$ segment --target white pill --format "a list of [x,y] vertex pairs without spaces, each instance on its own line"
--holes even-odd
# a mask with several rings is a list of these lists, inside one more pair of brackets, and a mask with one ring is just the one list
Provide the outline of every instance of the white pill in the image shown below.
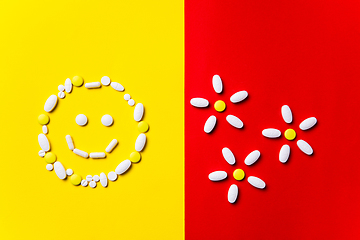
[[97,185],[95,181],[91,181],[89,184],[89,185],[91,188],[95,188]]
[[237,117],[233,115],[228,115],[226,118],[227,122],[231,125],[236,128],[242,128],[243,126],[243,122]]
[[311,128],[317,123],[317,119],[315,117],[312,117],[308,118],[301,122],[299,126],[301,130],[307,130]]
[[64,179],[66,178],[66,174],[65,169],[62,164],[58,161],[57,160],[54,164],[54,169],[56,174],[60,179]]
[[48,164],[47,163],[46,168],[48,171],[52,171],[53,169],[53,165],[52,164]]
[[58,95],[59,98],[61,99],[65,98],[65,93],[63,92],[59,92]]
[[75,154],[84,158],[88,158],[89,154],[86,152],[75,148],[73,151]]
[[235,164],[235,158],[231,150],[230,149],[225,147],[225,148],[222,149],[222,153],[225,160],[231,165]]
[[71,79],[67,78],[65,81],[65,90],[67,93],[71,93],[73,85],[72,84]]
[[62,92],[65,90],[65,86],[63,85],[59,85],[58,88],[59,91]]
[[46,134],[48,133],[48,127],[45,125],[43,125],[42,128],[43,133]]
[[142,103],[137,103],[139,104],[136,104],[134,111],[134,120],[138,122],[142,120],[141,119],[143,118],[144,111],[144,107]]
[[86,177],[86,181],[90,182],[90,181],[94,180],[93,179],[92,175],[87,175]]
[[285,145],[282,146],[280,150],[279,157],[279,161],[283,163],[286,163],[290,155],[290,146],[285,144]]
[[249,176],[248,179],[247,179],[250,184],[255,187],[260,189],[264,189],[266,185],[264,181],[259,178],[253,176]]
[[86,180],[82,180],[81,183],[82,186],[84,187],[88,186],[88,181]]
[[248,97],[248,95],[247,91],[240,91],[234,94],[230,97],[230,101],[233,103],[237,103],[242,101]]
[[125,94],[124,97],[125,100],[127,101],[131,99],[131,96],[129,94]]
[[71,176],[73,174],[73,170],[71,169],[67,169],[66,172],[67,176]]
[[93,178],[93,179],[95,182],[99,182],[100,181],[100,177],[98,175],[94,175]]
[[283,105],[281,109],[281,113],[283,118],[286,123],[291,123],[293,119],[292,114],[292,112],[289,106],[287,105]]
[[113,124],[113,120],[112,116],[111,116],[107,114],[103,116],[102,115],[101,121],[104,126],[108,126],[107,127],[112,125]]
[[46,112],[50,112],[56,107],[57,103],[57,96],[55,95],[51,95],[47,100],[45,103],[44,108],[44,109]]
[[102,172],[100,175],[100,182],[103,187],[107,187],[108,183],[107,179],[106,174]]
[[133,99],[130,99],[128,102],[129,106],[134,106],[135,102]]
[[141,152],[143,149],[146,143],[146,135],[143,133],[141,133],[137,138],[135,144],[135,150],[139,152]]
[[99,88],[101,86],[100,82],[90,82],[92,83],[87,83],[86,82],[85,87],[89,89],[94,88]]
[[90,158],[97,159],[101,158],[105,158],[106,156],[107,155],[103,152],[93,152],[91,153],[90,154]]
[[105,86],[111,85],[110,84],[111,80],[110,79],[108,76],[103,76],[101,79],[101,84]]
[[79,126],[83,126],[87,124],[87,120],[88,121],[86,116],[84,114],[80,114],[78,115],[77,115],[75,120],[76,122]]
[[192,106],[201,108],[202,107],[208,107],[209,105],[209,101],[207,99],[201,98],[192,98],[190,101],[190,102]]
[[43,151],[48,152],[50,149],[50,144],[47,137],[45,136],[47,135],[41,134],[38,135],[38,140],[40,147]]
[[238,189],[237,185],[233,184],[232,184],[229,189],[228,192],[228,201],[231,203],[235,203],[236,199],[237,201],[238,193]]
[[66,135],[66,141],[70,150],[74,150],[74,144],[72,139],[70,135]]
[[117,174],[114,172],[112,171],[108,173],[108,179],[111,181],[116,181],[117,177]]
[[259,158],[260,156],[260,152],[257,150],[252,151],[247,157],[246,156],[244,163],[245,161],[245,164],[249,166],[250,165],[254,164]]
[[45,155],[45,151],[41,150],[38,152],[38,154],[40,157],[44,157]]
[[210,173],[208,177],[211,181],[219,181],[223,180],[227,178],[227,173],[224,171],[215,171],[211,173]]
[[206,122],[204,126],[204,130],[206,133],[210,133],[214,128],[216,124],[216,117],[213,115],[209,117]]
[[129,169],[131,165],[131,161],[127,159],[123,161],[117,166],[116,170],[115,168],[115,173],[119,175],[123,174],[124,173]]
[[124,91],[124,87],[119,83],[115,82],[112,82],[111,85],[111,87],[117,91],[122,91],[120,92]]
[[105,150],[107,153],[113,152],[111,151],[114,149],[118,143],[119,142],[115,139],[113,139],[110,143]]
[[281,136],[281,132],[279,130],[271,128],[267,128],[269,129],[265,129],[262,131],[262,135],[269,138],[276,138]]
[[212,81],[213,87],[216,93],[221,93],[223,89],[223,86],[222,81],[219,75],[214,75],[212,79]]
[[301,151],[308,155],[312,155],[313,154],[313,150],[311,146],[306,142],[303,140],[298,140],[297,143],[297,145]]

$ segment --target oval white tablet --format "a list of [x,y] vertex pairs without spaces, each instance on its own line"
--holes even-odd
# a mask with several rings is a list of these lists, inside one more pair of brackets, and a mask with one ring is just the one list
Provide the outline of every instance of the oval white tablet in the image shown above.
[[248,179],[247,179],[250,184],[255,187],[260,189],[264,189],[266,185],[264,181],[259,178],[253,176],[249,176]]
[[93,179],[92,175],[87,175],[86,177],[86,181],[90,182],[90,181],[94,180]]
[[303,140],[298,140],[297,143],[297,145],[301,151],[308,155],[312,155],[313,154],[313,150],[311,146],[306,142]]
[[108,126],[107,127],[112,125],[113,124],[113,120],[112,116],[111,116],[107,114],[103,116],[102,115],[101,121],[104,126]]
[[108,179],[111,181],[116,181],[117,179],[117,174],[114,172],[112,171],[108,173]]
[[124,173],[129,169],[131,165],[131,161],[127,159],[123,161],[117,166],[116,170],[115,168],[115,173],[119,175],[123,174]]
[[82,180],[81,183],[82,186],[85,187],[88,185],[88,181],[86,180]]
[[223,180],[227,178],[227,173],[224,171],[215,171],[211,173],[210,172],[209,176],[208,176],[211,181],[219,181]]
[[317,123],[317,119],[315,117],[311,117],[306,119],[302,122],[301,122],[299,126],[301,130],[307,130],[311,128]]
[[279,130],[271,128],[267,128],[269,129],[265,129],[262,131],[262,135],[269,138],[276,138],[281,136],[281,132]]
[[56,107],[57,103],[57,96],[55,95],[51,95],[46,101],[44,106],[44,110],[47,112],[50,112]]
[[103,187],[107,187],[108,183],[107,179],[106,174],[102,172],[100,175],[100,182]]
[[135,102],[133,99],[132,99],[128,100],[129,107],[130,106],[134,106]]
[[54,164],[54,169],[56,174],[60,179],[64,179],[66,178],[66,174],[65,169],[62,164],[58,161],[57,160]]
[[192,98],[190,101],[190,102],[192,106],[201,108],[204,107],[208,107],[209,105],[209,101],[207,99],[201,98]]
[[216,124],[216,117],[213,115],[209,117],[205,123],[204,128],[205,133],[210,133],[214,128]]
[[120,92],[124,91],[124,87],[119,83],[115,82],[112,82],[111,85],[111,87],[117,91],[121,91]]
[[88,158],[89,154],[86,152],[75,148],[73,151],[75,154],[84,158]]
[[230,149],[225,147],[225,148],[222,149],[222,153],[225,160],[231,165],[235,164],[235,158],[231,150]]
[[290,155],[290,146],[285,144],[285,145],[282,146],[280,150],[279,157],[279,161],[283,163],[286,163]]
[[50,144],[48,140],[48,139],[45,134],[39,134],[38,136],[38,140],[40,147],[43,151],[48,152],[50,149]]
[[52,171],[53,169],[53,165],[52,164],[48,164],[47,163],[46,168],[48,171]]
[[228,115],[226,118],[227,122],[231,125],[236,128],[242,128],[243,126],[243,122],[237,117],[233,115]]
[[67,169],[66,171],[66,175],[69,176],[71,176],[73,174],[73,170],[71,169]]
[[110,84],[111,80],[110,79],[108,76],[103,76],[101,79],[101,84],[105,86],[111,85]]
[[70,135],[66,135],[66,141],[70,150],[74,150],[74,144],[72,139]]
[[38,152],[38,154],[40,157],[44,157],[45,155],[45,151],[41,150]]
[[238,189],[237,185],[233,184],[232,184],[229,189],[228,192],[228,201],[231,203],[235,203],[236,199],[237,201],[238,193]]
[[256,150],[253,151],[246,157],[244,163],[245,161],[246,166],[247,164],[248,166],[253,164],[259,159],[260,155],[260,151]]
[[107,155],[103,152],[92,152],[91,154],[90,152],[90,156],[89,154],[90,158],[96,159],[103,158],[107,157],[105,156]]
[[67,78],[65,81],[65,90],[67,93],[71,93],[72,89],[72,85],[73,87],[71,80],[72,79]]
[[113,152],[111,151],[114,149],[118,142],[116,139],[113,139],[110,143],[105,150],[107,153]]
[[94,88],[99,88],[101,86],[100,82],[90,82],[92,83],[87,83],[86,82],[85,87],[89,89]]
[[87,124],[87,120],[88,121],[86,116],[84,114],[80,114],[78,115],[77,115],[75,120],[76,122],[79,126],[83,126]]
[[58,88],[59,91],[62,92],[65,90],[65,86],[63,85],[59,85]]
[[291,123],[293,119],[292,114],[292,112],[289,106],[287,105],[283,105],[281,109],[281,113],[283,118],[286,123]]
[[43,125],[42,128],[43,133],[46,134],[48,133],[48,127],[45,125]]
[[134,112],[134,120],[140,122],[143,117],[144,111],[144,107],[142,103],[138,103],[135,107]]
[[135,150],[139,152],[141,152],[143,149],[146,143],[146,135],[143,133],[141,133],[137,138],[135,144]]
[[100,177],[98,175],[94,175],[93,178],[93,179],[95,182],[99,182],[100,181]]
[[95,181],[91,181],[89,184],[89,185],[91,188],[95,188],[97,185]]
[[223,86],[222,81],[219,75],[214,75],[212,79],[212,81],[213,87],[216,93],[221,93],[223,89]]
[[58,95],[59,98],[61,99],[65,98],[65,93],[63,92],[59,92]]
[[230,97],[230,101],[233,103],[237,103],[242,101],[246,99],[248,96],[248,95],[247,91],[240,91],[234,94]]

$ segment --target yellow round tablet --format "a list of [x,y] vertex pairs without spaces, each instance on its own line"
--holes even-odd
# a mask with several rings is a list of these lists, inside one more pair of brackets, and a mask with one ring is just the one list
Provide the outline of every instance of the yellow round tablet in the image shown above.
[[48,124],[50,119],[49,120],[49,116],[45,114],[41,114],[38,116],[38,120],[39,124],[44,125]]
[[226,106],[225,102],[221,100],[219,100],[215,102],[214,106],[215,110],[219,112],[223,112],[225,110]]
[[78,76],[74,76],[71,81],[74,86],[80,87],[83,83],[84,82],[82,77]]
[[55,154],[51,152],[49,152],[45,154],[44,158],[47,163],[53,163],[55,162],[57,158]]
[[241,169],[236,169],[233,173],[234,178],[237,180],[239,180],[239,181],[244,179],[245,175],[244,171]]
[[140,153],[136,152],[132,152],[130,155],[130,158],[131,162],[136,163],[140,161],[141,157]]
[[295,139],[296,135],[296,132],[292,129],[287,129],[284,134],[284,135],[287,140],[291,140]]
[[82,179],[80,175],[76,174],[73,174],[70,179],[70,182],[74,185],[76,186],[80,184]]
[[142,121],[138,123],[138,130],[143,133],[147,132],[149,128],[149,126],[147,122],[143,121]]

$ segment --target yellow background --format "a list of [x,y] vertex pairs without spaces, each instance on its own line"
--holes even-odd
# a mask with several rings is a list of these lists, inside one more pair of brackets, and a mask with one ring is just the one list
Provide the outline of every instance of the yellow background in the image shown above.
[[[184,112],[183,106],[184,72],[184,24],[183,1],[18,1],[13,0],[0,2],[0,66],[1,92],[0,96],[1,130],[0,239],[184,239],[184,188],[183,184],[184,146],[183,126]],[[134,144],[138,133],[133,116],[133,107],[129,107],[122,96],[128,92],[136,102],[142,102],[145,107],[145,119],[149,124],[148,141],[140,162],[132,165],[131,169],[115,182],[110,182],[106,189],[99,184],[95,189],[73,186],[69,180],[59,180],[54,171],[50,172],[45,169],[46,162],[38,156],[39,147],[36,136],[42,131],[36,117],[43,112],[44,102],[52,94],[57,94],[58,84],[64,84],[65,78],[81,75],[86,82],[99,81],[102,76],[107,75],[114,81],[120,82],[125,88],[125,93],[117,92],[110,87],[91,90],[74,87],[73,92],[60,101],[55,111],[50,113],[49,138],[52,149],[66,168],[71,168],[83,177],[111,171],[134,150]],[[104,160],[83,159],[74,155],[66,146],[65,134],[72,134],[76,147],[89,152],[103,151],[113,138],[117,138],[121,144]],[[107,128],[102,125],[100,119],[105,113],[114,117],[114,126]],[[88,116],[89,124],[80,128],[75,122],[76,115],[82,113]]]

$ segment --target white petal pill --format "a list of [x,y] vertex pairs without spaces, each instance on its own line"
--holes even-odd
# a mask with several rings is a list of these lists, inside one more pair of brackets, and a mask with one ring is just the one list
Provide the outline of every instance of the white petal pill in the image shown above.
[[231,165],[235,164],[235,158],[231,150],[230,149],[225,147],[225,148],[222,149],[222,153],[225,160]]
[[58,95],[59,98],[61,99],[65,98],[65,93],[63,92],[59,92]]
[[85,87],[89,89],[94,88],[99,88],[101,86],[100,82],[90,82],[92,83],[87,83],[86,82]]
[[212,79],[212,81],[213,87],[216,93],[221,93],[223,89],[223,86],[222,81],[219,75],[214,75]]
[[72,79],[67,78],[65,81],[65,90],[68,94],[69,93],[72,91],[72,85],[73,87],[71,80]]
[[234,94],[230,97],[230,101],[233,103],[237,103],[242,101],[248,97],[248,95],[247,91],[240,91]]
[[110,153],[116,146],[118,142],[116,139],[113,139],[110,143],[105,150],[107,153]]
[[114,172],[112,171],[108,173],[108,179],[111,181],[116,181],[117,177],[117,174]]
[[83,126],[87,124],[87,120],[88,121],[86,116],[84,114],[80,114],[78,115],[77,115],[75,120],[76,122],[79,126]]
[[312,155],[313,154],[313,150],[311,146],[306,142],[303,140],[298,140],[297,143],[297,145],[301,151],[308,155]]
[[124,87],[119,83],[115,82],[112,82],[111,85],[111,87],[117,91],[122,91],[120,92],[124,91]]
[[91,188],[95,188],[97,185],[95,181],[91,181],[89,184],[89,185]]
[[107,155],[103,152],[93,152],[91,153],[90,154],[90,158],[97,159],[101,158],[105,158],[106,156]]
[[54,169],[56,174],[60,179],[64,179],[66,178],[66,174],[65,169],[62,164],[58,161],[54,163]]
[[131,161],[127,159],[123,161],[117,166],[116,170],[115,168],[115,173],[119,175],[123,174],[124,173],[129,169],[131,165]]
[[81,183],[82,186],[84,187],[88,186],[88,181],[86,180],[82,180]]
[[140,122],[143,117],[144,111],[144,107],[142,103],[138,103],[135,107],[134,112],[134,120]]
[[130,99],[128,102],[129,106],[134,106],[135,102],[133,99]]
[[286,144],[282,146],[280,150],[279,157],[279,161],[283,163],[286,163],[290,155],[290,146]]
[[129,94],[125,94],[124,97],[125,100],[128,101],[132,98],[131,97]]
[[269,129],[265,129],[262,131],[262,135],[269,138],[276,138],[281,136],[281,132],[279,130],[271,128],[267,128]]
[[113,119],[111,115],[105,114],[107,115],[102,116],[101,121],[104,126],[108,126],[107,127],[112,125],[113,123]]
[[307,130],[311,128],[317,123],[317,119],[315,117],[311,117],[306,119],[302,122],[301,122],[299,126],[301,130]]
[[66,135],[66,141],[70,150],[74,150],[74,144],[72,139],[70,135]]
[[100,175],[100,182],[103,187],[107,187],[108,183],[107,179],[106,174],[102,172]]
[[50,149],[50,144],[47,137],[45,136],[47,135],[41,134],[38,135],[38,140],[40,147],[43,151],[48,152]]
[[237,117],[233,115],[228,115],[226,118],[227,122],[231,125],[236,128],[242,128],[243,126],[243,122]]
[[92,175],[87,175],[86,177],[86,181],[90,182],[90,181],[94,180],[93,179]]
[[259,178],[253,176],[249,176],[248,179],[247,179],[250,184],[255,187],[260,189],[264,189],[266,185],[264,181]]
[[93,179],[95,182],[99,182],[100,181],[100,177],[98,175],[94,175],[93,178]]
[[233,184],[232,184],[229,189],[228,192],[228,201],[231,203],[235,203],[236,199],[237,201],[238,193],[238,189],[237,185]]
[[110,85],[110,81],[111,82],[109,77],[107,76],[103,76],[101,79],[101,84],[105,86],[106,86]]
[[75,148],[73,151],[75,154],[84,158],[88,158],[89,154],[86,152]]
[[45,103],[44,108],[44,109],[46,112],[50,112],[56,107],[57,103],[57,96],[55,95],[51,95],[47,100]]
[[204,127],[204,131],[207,133],[210,133],[214,128],[216,124],[216,117],[213,115],[209,117],[205,123]]
[[253,151],[246,157],[244,163],[245,161],[246,166],[247,164],[248,166],[253,164],[259,159],[260,155],[260,151],[256,150]]
[[281,113],[283,118],[286,123],[291,123],[293,119],[292,114],[292,112],[289,106],[287,105],[283,105],[281,109]]
[[191,105],[195,107],[208,107],[209,105],[209,101],[207,99],[201,98],[192,98],[190,101]]
[[65,90],[65,86],[63,85],[59,85],[58,88],[59,91],[62,92]]
[[67,176],[71,176],[73,174],[73,170],[71,169],[67,169],[66,172]]
[[40,157],[44,157],[45,155],[45,151],[41,150],[38,152],[38,154]]
[[48,171],[52,171],[53,169],[53,165],[52,164],[48,164],[47,163],[46,168]]
[[135,150],[139,152],[141,152],[143,149],[146,143],[146,135],[143,133],[141,133],[137,138],[135,144]]
[[43,133],[46,134],[48,133],[48,127],[45,125],[43,125],[42,128]]
[[210,172],[209,176],[208,176],[211,181],[219,181],[223,180],[227,178],[227,173],[224,171],[215,171],[211,173]]

